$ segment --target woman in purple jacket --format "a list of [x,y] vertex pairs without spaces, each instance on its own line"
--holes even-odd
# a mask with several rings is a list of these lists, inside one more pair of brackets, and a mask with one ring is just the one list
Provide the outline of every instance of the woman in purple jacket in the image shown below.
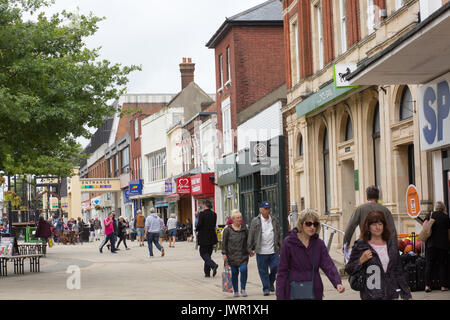
[[320,225],[318,213],[311,209],[306,209],[300,213],[296,228],[292,229],[284,240],[281,251],[276,282],[276,295],[278,300],[290,300],[290,281],[312,281],[313,259],[315,255],[314,268],[314,295],[316,300],[322,300],[323,296],[323,284],[319,272],[319,268],[323,270],[339,293],[344,292],[345,288],[343,287],[342,282],[336,267],[333,262],[323,241],[319,237]]

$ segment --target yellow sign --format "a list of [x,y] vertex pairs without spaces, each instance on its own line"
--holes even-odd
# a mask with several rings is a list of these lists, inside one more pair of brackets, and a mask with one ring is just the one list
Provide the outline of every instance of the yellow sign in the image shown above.
[[80,179],[81,189],[82,192],[108,192],[121,191],[120,184],[120,179],[118,178],[111,178],[107,179],[97,178],[89,178],[85,179]]

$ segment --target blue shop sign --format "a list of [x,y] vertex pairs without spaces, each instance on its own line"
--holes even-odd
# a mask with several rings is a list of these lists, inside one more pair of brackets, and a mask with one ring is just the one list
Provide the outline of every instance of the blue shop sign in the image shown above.
[[129,199],[130,194],[129,193],[129,189],[127,189],[123,191],[124,195],[124,203],[129,203],[133,201]]
[[142,194],[143,184],[142,186],[142,181],[140,178],[139,180],[135,180],[130,182],[129,187],[129,196],[141,195]]

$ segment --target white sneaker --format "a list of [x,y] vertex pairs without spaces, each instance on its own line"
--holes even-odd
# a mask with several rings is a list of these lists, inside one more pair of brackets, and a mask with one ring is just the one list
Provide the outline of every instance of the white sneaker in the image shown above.
[[245,290],[241,290],[241,294],[243,297],[247,297],[248,295]]
[[234,297],[240,297],[239,292],[234,292]]

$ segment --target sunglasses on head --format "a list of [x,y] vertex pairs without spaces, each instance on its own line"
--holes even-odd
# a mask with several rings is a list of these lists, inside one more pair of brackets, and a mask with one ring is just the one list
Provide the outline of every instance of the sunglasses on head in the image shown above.
[[313,227],[318,228],[319,224],[319,222],[314,222],[306,221],[308,222],[304,222],[304,226],[305,225],[308,227],[315,226]]

